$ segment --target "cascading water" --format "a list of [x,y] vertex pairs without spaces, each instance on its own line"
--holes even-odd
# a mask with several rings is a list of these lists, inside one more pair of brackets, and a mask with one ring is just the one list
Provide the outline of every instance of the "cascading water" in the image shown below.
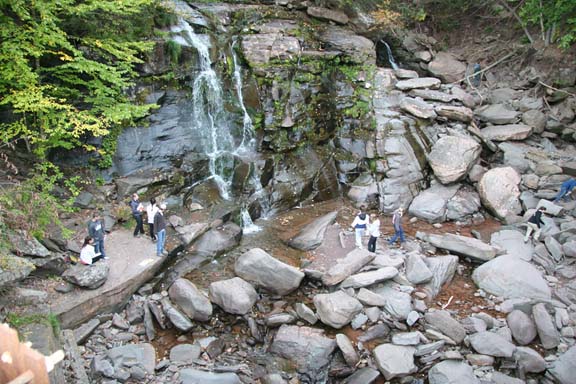
[[385,45],[389,63],[392,69],[396,70],[400,68],[399,67],[397,63],[396,64],[395,59],[392,53],[392,51],[388,43],[383,40],[381,40],[379,41]]
[[203,147],[209,160],[210,178],[214,180],[219,190],[221,197],[227,200],[230,199],[230,190],[231,178],[236,156],[245,156],[251,154],[254,148],[254,130],[252,121],[244,105],[242,93],[242,80],[240,70],[235,53],[233,51],[234,72],[233,76],[239,105],[243,113],[243,126],[237,141],[233,135],[233,119],[224,107],[222,81],[212,66],[210,55],[210,42],[202,36],[195,33],[191,25],[183,19],[180,19],[179,24],[171,29],[173,33],[181,33],[181,37],[175,39],[178,43],[193,47],[198,52],[198,65],[199,71],[195,75],[192,86],[192,109],[194,129],[199,131],[203,139]]

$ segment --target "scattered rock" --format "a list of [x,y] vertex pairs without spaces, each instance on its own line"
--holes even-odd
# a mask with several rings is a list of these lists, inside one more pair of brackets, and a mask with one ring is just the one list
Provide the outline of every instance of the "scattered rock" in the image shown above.
[[252,285],[239,277],[236,277],[231,279],[214,282],[209,285],[209,296],[211,301],[219,306],[226,312],[234,314],[245,314],[249,312],[256,301],[258,296]]
[[449,312],[442,310],[438,311],[433,311],[426,313],[425,318],[427,323],[451,339],[458,344],[462,342],[466,335],[466,331],[464,328],[457,320],[453,319]]
[[203,321],[209,320],[212,315],[212,306],[207,296],[196,287],[193,283],[186,279],[180,278],[173,283],[169,289],[168,292],[170,298],[188,317],[194,320]]
[[294,248],[306,251],[314,249],[321,245],[327,228],[335,221],[338,212],[335,211],[318,218],[300,230],[299,234],[290,240],[289,239],[288,245]]
[[479,353],[496,357],[512,357],[513,354],[516,347],[511,343],[501,336],[495,333],[486,331],[474,334],[469,337],[472,347]]
[[363,309],[362,305],[359,301],[343,292],[343,290],[328,294],[317,294],[313,299],[319,319],[325,324],[337,329],[341,328],[351,322],[354,317]]
[[373,350],[373,355],[378,368],[385,378],[387,380],[397,377],[403,377],[417,371],[417,367],[414,363],[414,356],[415,348],[407,346],[399,346],[391,344],[381,344]]

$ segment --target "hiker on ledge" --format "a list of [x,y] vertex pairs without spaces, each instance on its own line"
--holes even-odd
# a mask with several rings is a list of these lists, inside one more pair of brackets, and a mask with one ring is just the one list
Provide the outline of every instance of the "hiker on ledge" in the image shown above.
[[524,238],[524,242],[528,242],[529,239],[532,232],[534,231],[534,240],[538,242],[542,228],[540,227],[545,224],[541,218],[546,209],[545,207],[540,207],[529,219],[527,223],[527,229],[526,234]]
[[93,240],[94,248],[96,254],[101,254],[104,259],[108,258],[105,254],[104,248],[105,230],[105,226],[99,212],[95,211],[91,220],[89,221],[88,226],[88,234]]
[[95,262],[105,257],[101,254],[95,252],[94,244],[94,240],[91,236],[86,236],[80,253],[80,263],[84,265],[91,265]]
[[394,235],[389,241],[389,245],[391,245],[395,243],[397,239],[400,239],[400,247],[404,241],[405,242],[404,232],[402,226],[402,218],[404,211],[402,207],[399,207],[394,213],[392,218],[392,222],[394,227],[395,234]]
[[358,249],[363,249],[362,242],[362,238],[367,227],[369,223],[368,215],[364,211],[366,207],[362,206],[358,214],[355,218],[351,225],[355,232],[355,244]]
[[164,216],[164,213],[166,209],[166,204],[162,203],[159,207],[159,209],[154,217],[154,230],[156,234],[157,240],[156,244],[157,254],[158,258],[168,254],[164,247],[166,236],[166,224]]
[[134,237],[139,237],[145,233],[143,226],[142,215],[144,208],[142,204],[140,203],[138,194],[134,193],[131,200],[129,204],[134,218],[136,221],[136,225],[133,233]]

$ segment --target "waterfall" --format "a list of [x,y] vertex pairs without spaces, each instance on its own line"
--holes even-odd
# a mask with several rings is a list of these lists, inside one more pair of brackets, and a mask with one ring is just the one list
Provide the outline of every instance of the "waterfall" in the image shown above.
[[201,134],[203,148],[209,160],[210,177],[216,183],[221,197],[226,200],[230,199],[230,189],[232,172],[236,156],[249,154],[254,146],[254,131],[252,121],[244,105],[242,93],[242,80],[240,70],[235,53],[233,52],[234,71],[233,76],[238,102],[243,113],[243,125],[241,135],[238,139],[238,146],[233,135],[233,119],[224,108],[222,81],[212,66],[210,55],[210,42],[205,36],[197,35],[190,24],[181,18],[178,25],[172,28],[172,33],[182,33],[173,40],[183,45],[190,46],[198,52],[198,73],[195,74],[192,86],[192,105],[193,125]]
[[386,48],[388,59],[390,65],[392,69],[396,70],[400,68],[399,67],[395,61],[392,51],[388,43],[383,40],[379,40],[385,45]]
[[258,232],[262,229],[260,227],[254,224],[248,211],[246,208],[242,208],[241,213],[241,217],[243,234],[248,234]]

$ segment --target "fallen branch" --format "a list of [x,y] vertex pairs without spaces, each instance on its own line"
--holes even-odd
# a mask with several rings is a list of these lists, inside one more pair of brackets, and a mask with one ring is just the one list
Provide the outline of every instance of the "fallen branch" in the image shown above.
[[448,301],[447,303],[442,306],[442,310],[446,309],[450,304],[453,298],[453,296],[451,296]]
[[538,81],[539,84],[547,88],[551,89],[555,91],[563,92],[567,94],[572,97],[576,97],[576,94],[569,92],[565,90],[559,89],[549,85],[541,81]]
[[475,72],[457,81],[450,83],[451,84],[457,84],[462,82],[463,81],[469,81],[469,79],[479,74],[481,74],[485,72],[503,62],[511,57],[517,53],[516,51],[513,51],[487,67],[477,72]]

